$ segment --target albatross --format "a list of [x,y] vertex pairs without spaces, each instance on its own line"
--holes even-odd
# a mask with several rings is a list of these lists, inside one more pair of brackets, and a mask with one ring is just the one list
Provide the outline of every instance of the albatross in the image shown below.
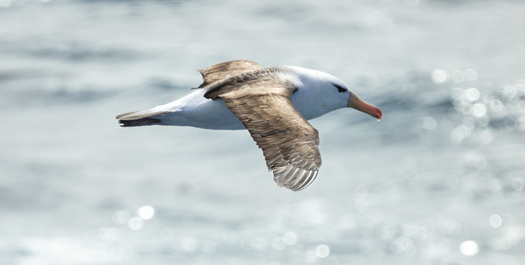
[[194,92],[175,101],[149,109],[117,115],[116,119],[122,127],[157,125],[189,126],[207,129],[228,130],[247,129],[258,146],[262,149],[268,170],[273,172],[275,182],[293,191],[299,191],[310,185],[316,179],[321,163],[321,156],[319,150],[319,132],[306,121],[313,119],[340,108],[350,107],[365,113],[379,120],[382,116],[381,109],[363,101],[339,78],[323,72],[295,66],[282,66],[262,67],[255,62],[244,60],[236,60],[218,64],[198,70],[202,75],[203,83],[196,88]]

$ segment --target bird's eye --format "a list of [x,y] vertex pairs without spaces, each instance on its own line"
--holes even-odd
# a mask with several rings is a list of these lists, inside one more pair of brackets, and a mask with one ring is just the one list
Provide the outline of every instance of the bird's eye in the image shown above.
[[336,84],[333,84],[335,88],[336,87],[338,90],[338,92],[342,93],[348,91],[347,89],[343,87]]

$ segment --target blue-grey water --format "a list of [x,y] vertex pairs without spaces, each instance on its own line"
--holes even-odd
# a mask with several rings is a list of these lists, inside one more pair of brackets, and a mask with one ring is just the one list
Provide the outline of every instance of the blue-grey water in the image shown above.
[[[454,1],[423,0],[331,1],[208,1],[106,1],[0,0],[0,263],[13,265],[138,264],[191,264],[259,265],[311,264],[516,265],[525,263],[525,2],[516,0]],[[351,109],[338,110],[310,122],[320,131],[323,164],[316,182],[298,194],[277,186],[266,168],[262,154],[246,131],[213,131],[184,127],[119,128],[114,117],[121,113],[148,108],[180,98],[201,82],[197,69],[233,59],[253,60],[264,66],[295,65],[328,72],[345,80],[360,97],[382,109],[385,117],[380,122]]]

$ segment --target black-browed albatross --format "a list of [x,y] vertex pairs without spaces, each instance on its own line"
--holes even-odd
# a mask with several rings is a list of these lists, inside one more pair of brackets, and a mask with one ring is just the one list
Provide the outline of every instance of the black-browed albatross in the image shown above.
[[122,114],[116,117],[122,127],[158,125],[190,126],[207,129],[216,129],[233,130],[246,128],[263,152],[268,169],[273,172],[275,183],[294,191],[302,190],[314,181],[321,165],[321,156],[318,148],[319,142],[318,131],[306,121],[315,118],[337,109],[347,107],[353,108],[368,114],[374,118],[381,119],[382,113],[380,109],[363,101],[345,85],[342,80],[326,73],[294,66],[285,66],[263,67],[254,62],[243,60],[237,60],[218,64],[198,70],[202,75],[204,82],[192,93],[178,100],[146,110]]

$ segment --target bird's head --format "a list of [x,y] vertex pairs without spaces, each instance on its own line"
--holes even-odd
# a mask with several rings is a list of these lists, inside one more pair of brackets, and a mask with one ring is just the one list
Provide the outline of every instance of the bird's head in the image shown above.
[[[316,108],[298,109],[303,115],[307,114],[308,119],[314,118],[320,116],[337,109],[347,107],[353,108],[369,115],[379,120],[382,118],[382,111],[377,107],[367,103],[360,99],[355,93],[348,89],[348,86],[340,79],[332,75],[319,71],[293,66],[288,66],[286,69],[293,73],[292,78],[292,82],[298,87],[307,87],[306,92],[302,94],[308,99],[308,104],[303,104],[308,106],[313,105],[317,105],[319,112],[315,112]],[[297,106],[301,108],[302,105]]]

